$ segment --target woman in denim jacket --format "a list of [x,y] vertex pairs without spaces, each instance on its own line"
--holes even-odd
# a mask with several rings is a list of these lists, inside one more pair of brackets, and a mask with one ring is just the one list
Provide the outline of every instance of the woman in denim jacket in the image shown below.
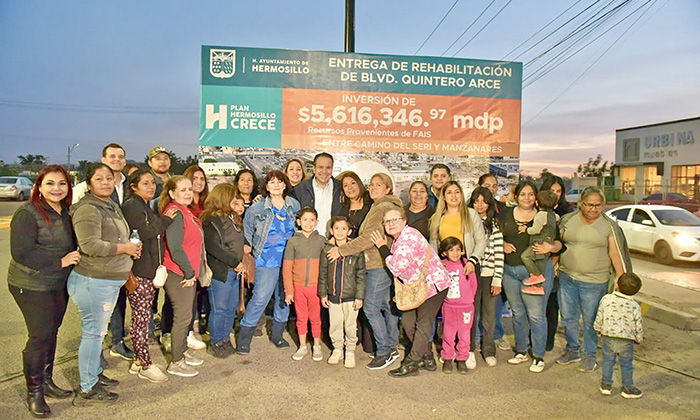
[[298,201],[288,195],[292,189],[288,178],[282,171],[274,170],[267,174],[261,185],[261,193],[264,198],[251,205],[245,213],[243,224],[246,241],[252,246],[252,253],[256,261],[254,293],[246,308],[246,312],[242,319],[238,339],[237,354],[248,354],[250,350],[250,343],[257,324],[273,294],[275,298],[274,311],[274,319],[270,339],[277,348],[287,348],[290,344],[282,337],[289,315],[289,306],[285,304],[281,281],[281,269],[284,251],[288,239],[294,234],[296,213],[300,208]]

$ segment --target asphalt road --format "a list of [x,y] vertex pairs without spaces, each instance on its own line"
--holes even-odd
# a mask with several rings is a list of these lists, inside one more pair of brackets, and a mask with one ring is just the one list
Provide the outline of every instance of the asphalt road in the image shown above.
[[[56,418],[85,419],[103,418],[118,419],[169,419],[180,417],[211,419],[241,418],[246,419],[350,418],[369,419],[497,419],[501,418],[516,419],[542,418],[553,419],[668,419],[700,417],[700,401],[697,397],[700,371],[700,334],[684,332],[647,320],[645,324],[646,340],[636,348],[635,383],[646,393],[640,401],[625,400],[619,396],[619,376],[616,372],[614,395],[608,398],[599,394],[600,370],[590,374],[578,373],[574,365],[560,366],[553,362],[563,349],[563,336],[558,335],[555,350],[547,354],[545,371],[540,374],[529,373],[527,365],[511,366],[505,362],[513,353],[498,350],[498,366],[489,368],[480,360],[477,370],[465,375],[422,372],[415,378],[392,379],[383,371],[369,371],[362,366],[371,360],[362,353],[358,352],[358,368],[351,370],[305,359],[300,362],[292,361],[291,356],[295,349],[277,350],[264,338],[255,338],[250,356],[236,356],[223,360],[215,359],[202,351],[197,352],[206,360],[198,377],[188,379],[173,377],[163,385],[151,384],[128,374],[128,362],[108,356],[110,367],[106,373],[122,382],[117,389],[121,397],[120,402],[109,407],[75,408],[67,401],[49,401]],[[6,287],[6,270],[9,258],[9,229],[0,229],[0,306],[3,310],[0,327],[3,348],[0,363],[0,420],[30,418],[22,403],[21,350],[27,337],[22,317]],[[71,303],[60,331],[57,355],[60,361],[55,373],[56,381],[63,386],[77,387],[78,382],[76,354],[80,339],[79,315],[76,307]],[[155,363],[166,365],[167,358],[156,345],[151,350]],[[325,357],[330,351],[324,348]]]

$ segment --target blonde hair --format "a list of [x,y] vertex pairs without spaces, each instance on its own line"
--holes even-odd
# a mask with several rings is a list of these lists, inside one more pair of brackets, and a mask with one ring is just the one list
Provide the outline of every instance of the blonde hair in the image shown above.
[[163,213],[168,204],[169,204],[173,201],[168,192],[175,190],[179,182],[186,180],[191,183],[191,180],[187,177],[183,175],[178,175],[169,178],[164,184],[160,197],[159,196],[158,209],[159,213]]
[[204,209],[201,215],[201,219],[204,220],[209,217],[220,217],[224,218],[234,214],[235,221],[239,224],[240,218],[231,208],[231,202],[235,199],[243,199],[239,191],[234,185],[227,183],[222,183],[213,187],[204,203]]
[[388,191],[387,195],[393,194],[393,183],[391,178],[389,175],[379,172],[381,173],[375,173],[370,179],[370,183],[373,178],[380,178],[384,184],[388,187],[389,191]]
[[462,199],[459,207],[459,211],[461,222],[462,233],[465,234],[471,231],[471,219],[470,215],[462,187],[457,181],[449,181],[441,187],[439,200],[434,213],[429,220],[429,228],[430,238],[435,238],[439,243],[439,230],[440,222],[447,209],[447,207],[444,196],[447,189],[452,185],[456,185],[461,193]]

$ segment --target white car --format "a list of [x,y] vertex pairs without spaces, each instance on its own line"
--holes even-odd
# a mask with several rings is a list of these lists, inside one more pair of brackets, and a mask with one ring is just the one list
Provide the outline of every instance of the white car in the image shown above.
[[580,189],[576,188],[577,189],[572,189],[566,192],[565,197],[566,201],[572,203],[577,203],[580,194],[583,190],[584,189]]
[[659,262],[670,265],[674,260],[693,261],[700,261],[700,218],[684,209],[672,206],[658,205],[626,205],[609,210],[606,214],[617,221],[618,225],[623,229],[630,249],[654,254]]

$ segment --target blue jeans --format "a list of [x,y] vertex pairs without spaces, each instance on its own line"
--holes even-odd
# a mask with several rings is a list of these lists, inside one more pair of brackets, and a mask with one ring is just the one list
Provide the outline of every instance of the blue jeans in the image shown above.
[[241,325],[247,327],[256,327],[258,321],[262,315],[272,296],[274,293],[274,322],[287,322],[289,315],[289,307],[284,301],[284,297],[283,286],[281,278],[281,267],[256,267],[255,272],[255,281],[253,291],[253,295],[246,307],[246,311],[241,321]]
[[579,343],[579,320],[583,316],[583,357],[595,357],[597,352],[598,338],[593,326],[601,298],[607,293],[608,287],[607,282],[598,284],[574,280],[567,273],[560,271],[560,286],[558,294],[562,323],[565,327],[565,334],[567,343],[566,350],[573,353],[578,353],[581,347]]
[[240,295],[240,280],[235,271],[229,270],[227,276],[225,283],[216,279],[212,279],[211,285],[208,289],[208,293],[211,309],[209,317],[209,330],[212,343],[218,343],[226,341],[232,328],[239,303]]
[[385,268],[367,269],[364,307],[364,311],[372,329],[375,339],[377,355],[385,355],[389,353],[398,346],[399,330],[399,311],[390,303],[392,280]]
[[494,336],[494,340],[500,340],[505,334],[502,318],[503,312],[505,305],[506,299],[505,292],[502,291],[500,295],[496,297],[495,312],[495,321]]
[[100,360],[103,339],[107,332],[108,324],[118,297],[120,288],[125,284],[126,280],[110,280],[87,277],[72,271],[68,278],[67,285],[67,291],[80,311],[82,334],[79,350],[78,359],[80,379],[80,387],[83,392],[89,392],[98,381],[98,376],[102,371]]
[[528,351],[528,335],[532,346],[532,355],[537,358],[544,358],[547,336],[546,305],[553,284],[553,268],[549,258],[545,265],[545,281],[542,285],[545,292],[544,296],[524,294],[520,292],[524,287],[522,282],[530,277],[528,270],[522,265],[513,266],[506,264],[505,266],[502,284],[507,296],[512,312],[512,319],[515,338],[515,352],[524,353]]
[[634,344],[632,340],[602,336],[602,354],[603,358],[602,367],[602,383],[612,385],[613,381],[613,370],[617,357],[619,361],[622,380],[622,385],[629,389],[634,388],[633,375],[633,370]]

